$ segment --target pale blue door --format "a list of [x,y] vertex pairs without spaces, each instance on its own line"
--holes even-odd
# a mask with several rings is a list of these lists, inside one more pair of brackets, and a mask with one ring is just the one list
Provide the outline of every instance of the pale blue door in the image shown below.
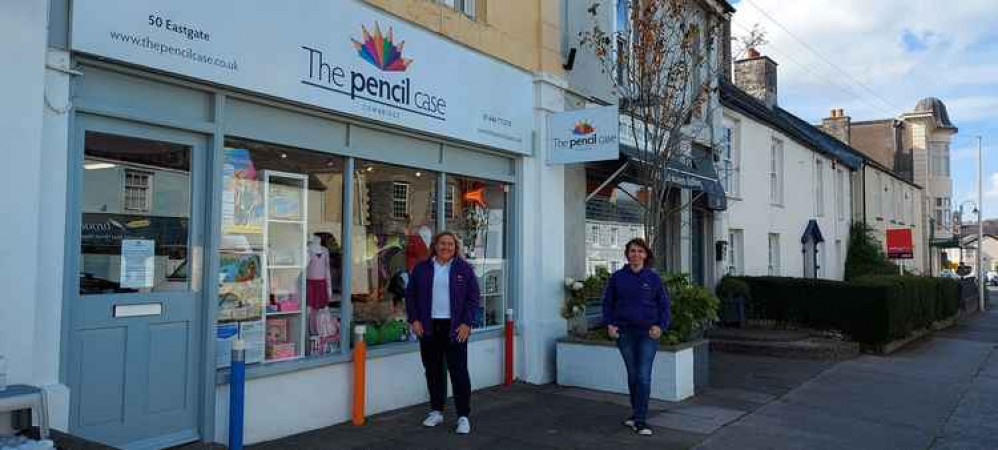
[[157,448],[197,440],[199,436],[201,341],[203,337],[203,309],[202,284],[206,138],[195,134],[82,115],[77,117],[72,183],[69,197],[71,230],[75,229],[68,257],[78,276],[71,277],[70,320],[67,375],[71,390],[71,433],[88,439],[123,448]]

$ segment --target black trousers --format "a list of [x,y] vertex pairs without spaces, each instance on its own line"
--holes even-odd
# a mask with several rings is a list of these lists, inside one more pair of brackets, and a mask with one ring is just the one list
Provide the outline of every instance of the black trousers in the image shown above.
[[447,372],[449,372],[458,416],[467,417],[470,413],[470,404],[471,386],[467,363],[467,342],[460,343],[450,338],[450,331],[451,321],[446,319],[434,319],[430,325],[423,327],[429,332],[432,326],[432,332],[420,339],[420,349],[432,410],[439,411],[444,411],[447,394]]

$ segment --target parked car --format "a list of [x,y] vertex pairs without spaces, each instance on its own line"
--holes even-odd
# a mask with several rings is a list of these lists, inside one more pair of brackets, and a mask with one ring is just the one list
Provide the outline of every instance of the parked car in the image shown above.
[[939,276],[943,278],[953,278],[955,279],[960,277],[951,269],[944,269],[940,272]]

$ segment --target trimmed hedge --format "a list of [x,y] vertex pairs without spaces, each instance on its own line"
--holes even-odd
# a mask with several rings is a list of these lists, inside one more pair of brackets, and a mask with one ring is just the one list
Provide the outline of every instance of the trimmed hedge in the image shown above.
[[912,332],[929,327],[933,322],[947,319],[956,315],[959,307],[959,282],[949,279],[907,276],[877,276],[863,278],[849,282],[815,279],[772,277],[738,277],[751,289],[751,296],[747,304],[747,316],[754,319],[771,320],[787,324],[795,324],[822,330],[836,330],[846,333],[854,340],[863,344],[878,345],[909,336]]

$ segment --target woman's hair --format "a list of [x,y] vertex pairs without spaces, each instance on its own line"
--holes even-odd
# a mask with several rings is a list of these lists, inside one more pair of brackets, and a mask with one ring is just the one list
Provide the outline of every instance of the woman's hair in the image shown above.
[[455,256],[463,258],[462,245],[461,247],[460,241],[455,233],[451,231],[444,231],[435,235],[431,241],[430,256],[435,257],[437,253],[436,247],[440,239],[444,237],[450,237],[454,241],[456,249],[455,252]]
[[648,267],[653,266],[654,260],[653,252],[652,251],[644,239],[640,238],[634,238],[627,242],[625,246],[624,252],[625,260],[627,259],[628,253],[632,246],[636,246],[642,248],[646,252],[647,256],[644,262],[644,267]]

